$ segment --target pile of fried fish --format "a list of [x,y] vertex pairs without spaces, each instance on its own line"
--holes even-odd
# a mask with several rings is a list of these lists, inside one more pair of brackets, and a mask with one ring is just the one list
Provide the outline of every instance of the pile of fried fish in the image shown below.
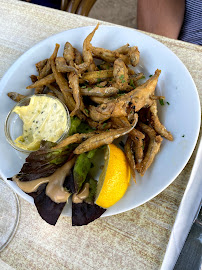
[[[69,108],[71,119],[70,135],[58,144],[52,144],[48,142],[42,142],[42,146],[38,151],[31,153],[17,176],[20,181],[31,181],[43,177],[49,177],[60,167],[73,158],[75,158],[75,164],[64,181],[63,188],[68,190],[72,194],[81,192],[86,180],[90,185],[90,197],[79,204],[72,204],[72,225],[79,225],[87,224],[102,215],[106,211],[94,203],[96,188],[96,181],[92,179],[90,172],[92,165],[92,159],[97,149],[111,143],[117,138],[127,135],[126,141],[124,145],[124,151],[131,169],[133,180],[137,171],[142,177],[151,165],[160,149],[163,137],[171,141],[173,137],[160,121],[157,112],[157,101],[163,101],[164,97],[154,94],[161,71],[157,69],[146,81],[143,73],[136,73],[134,69],[139,63],[140,54],[138,47],[127,44],[115,50],[110,50],[93,46],[91,42],[99,26],[99,23],[95,28],[86,38],[83,43],[83,50],[82,54],[67,41],[65,45],[62,57],[57,56],[60,45],[56,44],[54,51],[50,57],[37,63],[36,67],[38,74],[30,76],[32,83],[26,89],[34,89],[34,94],[42,94],[53,95],[62,101]],[[35,203],[40,215],[49,223],[54,225],[62,211],[65,204],[55,203],[45,193],[47,184],[42,184],[34,194],[29,194],[34,197]],[[8,96],[17,102],[26,97],[17,92],[9,92]]]

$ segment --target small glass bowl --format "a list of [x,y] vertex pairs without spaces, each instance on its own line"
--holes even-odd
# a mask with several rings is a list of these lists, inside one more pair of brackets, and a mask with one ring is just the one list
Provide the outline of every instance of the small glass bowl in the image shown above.
[[[23,121],[22,121],[17,113],[13,112],[16,107],[19,106],[25,106],[29,105],[30,99],[33,96],[28,96],[19,102],[18,102],[8,114],[5,121],[4,131],[5,131],[6,138],[10,145],[15,149],[23,153],[28,154],[38,150],[26,150],[18,147],[15,142],[15,139],[22,135],[23,131]],[[55,142],[58,143],[64,139],[68,134],[70,128],[71,122],[69,112],[65,104],[55,97],[50,95],[40,94],[36,95],[39,96],[45,96],[49,98],[56,99],[60,102],[65,109],[67,117],[67,128],[60,138]]]

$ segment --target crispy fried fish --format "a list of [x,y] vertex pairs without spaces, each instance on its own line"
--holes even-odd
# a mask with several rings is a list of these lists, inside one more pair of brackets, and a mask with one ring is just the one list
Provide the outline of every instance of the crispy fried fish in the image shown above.
[[127,114],[127,108],[129,107],[133,107],[137,113],[141,108],[146,106],[150,106],[153,102],[150,98],[151,95],[153,95],[157,84],[158,78],[161,72],[160,70],[156,70],[155,75],[154,75],[148,80],[145,83],[138,87],[134,90],[126,94],[115,99],[108,103],[104,104],[102,104],[96,107],[94,106],[89,106],[89,110],[90,116],[94,121],[104,121],[110,118],[111,117],[115,117],[126,116]]
[[138,51],[138,47],[134,46],[135,47],[130,47],[128,54],[130,59],[130,64],[135,67],[139,62],[140,54],[139,49]]
[[23,95],[16,92],[11,92],[7,93],[8,97],[12,99],[13,101],[18,102],[25,98],[26,97],[28,96],[24,95]]
[[113,70],[111,69],[107,70],[103,70],[88,72],[83,74],[82,78],[83,80],[88,82],[89,84],[93,84],[98,83],[102,81],[104,81],[109,78],[112,78],[113,76]]
[[[132,129],[128,135],[133,140],[133,144],[132,145],[136,162],[136,163],[140,163],[142,161],[143,157],[143,141],[145,137],[145,136],[143,133],[138,130],[134,128],[135,129]],[[129,127],[130,125],[129,120],[128,122],[127,118],[122,116],[123,117],[119,117],[111,118],[113,123],[117,126],[120,127]]]
[[63,140],[57,145],[52,148],[53,149],[61,149],[59,148],[67,147],[69,145],[73,143],[81,143],[82,141],[87,139],[97,134],[99,134],[99,132],[91,132],[87,133],[80,133],[82,134],[77,133],[70,136]]
[[38,72],[39,74],[40,72],[46,64],[48,59],[43,59],[45,60],[39,61],[39,62],[35,64],[36,68],[36,69]]
[[171,141],[173,141],[173,137],[171,133],[168,131],[167,130],[163,124],[161,123],[157,114],[158,110],[157,112],[157,103],[155,100],[151,106],[150,105],[151,119],[151,124],[157,133],[162,136]]
[[75,56],[74,53],[74,49],[72,45],[70,44],[72,43],[66,42],[64,48],[63,56],[66,61],[68,65],[73,66],[74,66],[74,60]]
[[145,132],[149,137],[149,142],[147,150],[143,160],[142,161],[139,165],[138,167],[138,171],[142,177],[144,175],[146,171],[151,165],[157,153],[159,152],[162,141],[163,140],[161,136],[160,135],[156,135],[156,132],[152,128],[147,125],[146,125],[143,123],[139,122],[138,125],[144,133]]
[[66,62],[64,57],[57,57],[55,60],[56,68],[58,72],[66,73],[71,72],[75,72],[76,74],[78,73],[76,68],[75,68],[72,66],[68,66]]
[[89,150],[95,149],[103,145],[109,144],[113,142],[116,139],[129,133],[134,127],[137,123],[138,119],[138,115],[136,114],[134,122],[132,126],[123,128],[116,129],[112,129],[108,131],[103,132],[94,136],[93,136],[80,144],[74,151],[75,154],[80,154],[84,152],[91,151]]
[[53,73],[52,73],[48,75],[47,76],[42,78],[43,79],[38,80],[34,83],[26,87],[26,89],[38,88],[39,87],[45,86],[54,82],[55,82],[55,77]]
[[71,113],[71,116],[74,116],[79,110],[84,111],[84,104],[81,96],[79,84],[79,80],[78,75],[73,72],[72,71],[69,75],[69,82],[71,89],[72,87],[73,95],[74,99],[76,104],[74,109]]
[[96,67],[94,63],[93,56],[90,47],[90,43],[95,33],[99,26],[99,22],[96,27],[94,29],[86,38],[83,43],[83,57],[84,63],[80,63],[82,64],[76,66],[76,69],[77,67],[79,73],[83,73],[84,72],[88,69],[90,70],[88,71],[93,71],[97,68]]
[[114,77],[116,82],[117,88],[121,90],[125,90],[126,89],[128,85],[128,81],[129,77],[128,74],[128,70],[125,64],[122,59],[119,58],[114,61],[113,73],[113,77]]
[[132,176],[134,181],[136,182],[136,174],[135,169],[136,167],[134,157],[132,150],[132,146],[133,142],[129,136],[128,137],[125,144],[124,149],[128,163],[130,167]]
[[87,96],[102,97],[109,97],[114,95],[118,93],[119,91],[120,90],[114,87],[99,87],[95,86],[97,87],[89,88],[91,87],[81,88],[81,93],[83,96]]

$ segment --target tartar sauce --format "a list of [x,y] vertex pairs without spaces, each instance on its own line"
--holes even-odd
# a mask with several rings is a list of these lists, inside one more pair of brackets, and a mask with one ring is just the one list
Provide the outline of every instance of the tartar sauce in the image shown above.
[[55,142],[59,139],[68,128],[68,124],[67,113],[64,107],[60,101],[55,98],[50,97],[46,96],[35,96],[30,97],[30,102],[28,106],[16,106],[13,112],[17,113],[23,122],[23,134],[15,140],[15,144],[20,148],[26,150],[37,150],[40,146],[41,140],[45,140]]

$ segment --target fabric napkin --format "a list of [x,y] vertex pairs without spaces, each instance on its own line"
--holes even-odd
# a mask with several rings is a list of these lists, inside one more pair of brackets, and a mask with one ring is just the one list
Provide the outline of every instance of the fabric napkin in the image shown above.
[[187,187],[186,189],[180,205],[176,218],[171,234],[162,265],[160,270],[171,270],[173,269],[190,230],[197,211],[199,207],[200,203],[202,199],[202,140],[201,138],[200,143],[194,164]]

